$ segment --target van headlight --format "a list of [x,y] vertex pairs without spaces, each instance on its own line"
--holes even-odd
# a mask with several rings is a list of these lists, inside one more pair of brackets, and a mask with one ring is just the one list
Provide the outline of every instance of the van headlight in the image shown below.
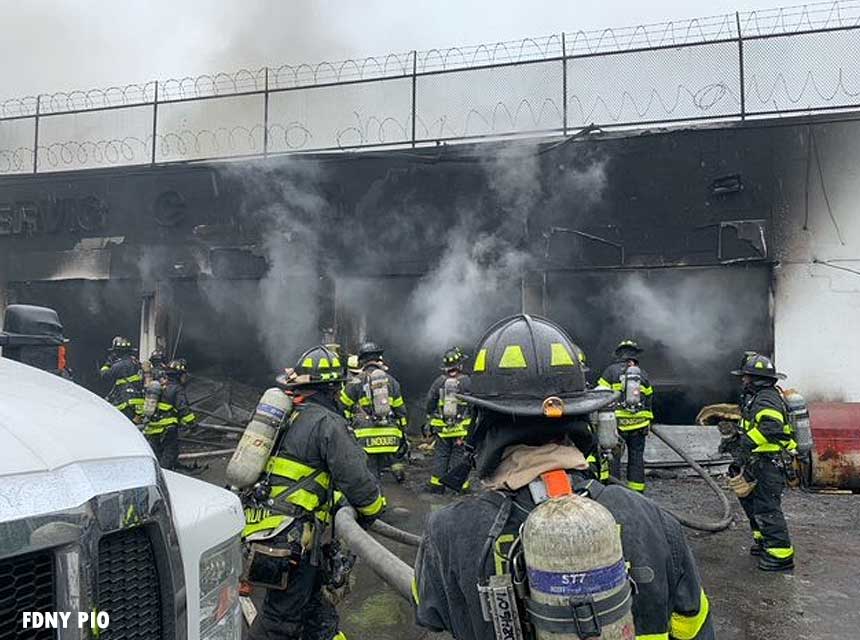
[[240,538],[236,537],[207,551],[201,556],[199,568],[200,614],[200,640],[239,640],[241,632],[241,609],[239,603],[239,579],[242,569],[242,554]]

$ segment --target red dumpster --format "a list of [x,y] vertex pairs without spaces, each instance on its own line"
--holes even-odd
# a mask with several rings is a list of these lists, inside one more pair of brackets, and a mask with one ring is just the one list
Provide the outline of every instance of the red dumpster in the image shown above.
[[812,479],[814,485],[856,490],[860,490],[860,403],[847,403],[823,402],[821,403],[809,403],[809,409],[814,448],[812,458]]

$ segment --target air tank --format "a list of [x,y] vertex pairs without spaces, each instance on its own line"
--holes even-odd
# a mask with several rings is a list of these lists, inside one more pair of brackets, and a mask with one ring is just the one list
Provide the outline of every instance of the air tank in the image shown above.
[[148,418],[150,418],[155,415],[161,395],[161,384],[156,380],[151,380],[145,384],[144,394],[143,415]]
[[[523,526],[522,542],[531,599],[539,604],[556,606],[570,613],[572,601],[593,599],[595,605],[609,598],[617,599],[613,619],[601,625],[600,633],[591,637],[607,640],[629,640],[636,635],[631,610],[631,594],[623,556],[619,530],[615,519],[607,509],[591,499],[574,495],[544,501],[531,512]],[[569,632],[549,628],[530,614],[530,621],[535,624],[537,640],[577,640],[581,637],[572,628]],[[580,618],[588,618],[588,604],[583,604],[578,614]]]
[[613,449],[617,446],[618,440],[617,419],[614,410],[601,410],[597,412],[597,431],[599,446],[600,449],[605,451]]
[[813,448],[813,442],[809,412],[807,402],[801,394],[793,390],[786,390],[783,395],[788,411],[788,421],[794,428],[796,432],[795,436],[798,447],[798,452],[804,454],[811,452]]
[[279,428],[292,411],[292,398],[279,388],[270,388],[264,392],[226,469],[226,477],[228,484],[238,489],[247,488],[257,481],[262,473],[271,454]]
[[640,404],[641,400],[641,370],[637,365],[628,366],[623,376],[624,386],[623,404],[628,407],[634,407]]

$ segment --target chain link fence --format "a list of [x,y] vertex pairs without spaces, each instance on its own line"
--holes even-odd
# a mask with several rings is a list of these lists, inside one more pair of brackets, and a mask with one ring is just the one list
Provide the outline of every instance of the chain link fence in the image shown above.
[[391,54],[359,60],[292,65],[165,80],[110,88],[45,94],[0,102],[0,174],[35,173],[127,165],[142,165],[300,152],[412,147],[513,136],[566,135],[588,125],[608,128],[740,119],[857,108],[860,104],[860,0],[838,1],[591,32],[564,33],[512,42]]

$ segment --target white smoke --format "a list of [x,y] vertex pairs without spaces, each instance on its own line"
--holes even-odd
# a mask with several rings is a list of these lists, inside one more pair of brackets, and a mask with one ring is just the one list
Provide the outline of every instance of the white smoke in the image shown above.
[[[467,208],[460,211],[459,222],[448,235],[445,250],[434,267],[420,282],[410,297],[408,313],[416,338],[417,348],[428,354],[437,354],[452,345],[468,343],[480,336],[481,332],[502,314],[522,312],[523,278],[528,271],[539,266],[536,251],[541,245],[534,242],[542,229],[530,229],[530,221],[538,209],[557,199],[557,192],[543,192],[541,147],[533,143],[504,146],[481,161],[490,197],[476,204],[481,213]],[[581,215],[602,199],[606,183],[606,159],[586,162],[583,167],[560,167],[558,184],[549,185],[551,189],[564,188],[567,196],[576,198],[581,207],[574,213]],[[488,210],[494,212],[489,217],[489,224],[481,224],[488,215]]]
[[693,372],[698,376],[716,379],[725,377],[726,371],[712,367],[724,362],[727,353],[740,353],[746,348],[761,349],[764,345],[744,344],[760,325],[760,320],[743,312],[752,308],[760,293],[757,287],[750,287],[748,296],[744,297],[739,286],[727,286],[724,272],[705,272],[697,270],[687,277],[681,276],[678,281],[656,284],[640,273],[632,274],[625,278],[617,294],[619,314],[616,320],[620,326],[627,326],[637,339],[646,339],[664,347],[660,350],[667,354],[670,361],[677,370],[673,373],[678,377]]

